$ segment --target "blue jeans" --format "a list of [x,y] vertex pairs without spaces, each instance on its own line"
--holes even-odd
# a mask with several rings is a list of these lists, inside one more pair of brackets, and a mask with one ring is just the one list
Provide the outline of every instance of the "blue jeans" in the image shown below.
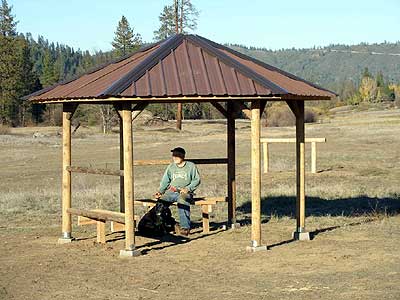
[[192,198],[192,194],[186,194],[182,195],[178,192],[173,192],[168,190],[162,195],[161,200],[172,203],[177,202],[178,204],[178,211],[180,222],[180,227],[186,229],[190,229],[190,202]]

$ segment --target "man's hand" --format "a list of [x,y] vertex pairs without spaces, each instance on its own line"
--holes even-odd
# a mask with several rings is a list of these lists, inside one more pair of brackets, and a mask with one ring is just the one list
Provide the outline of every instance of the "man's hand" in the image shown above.
[[188,194],[189,192],[190,191],[186,188],[182,188],[180,191],[180,194]]
[[154,196],[155,196],[156,199],[160,199],[162,195],[160,192],[156,192]]

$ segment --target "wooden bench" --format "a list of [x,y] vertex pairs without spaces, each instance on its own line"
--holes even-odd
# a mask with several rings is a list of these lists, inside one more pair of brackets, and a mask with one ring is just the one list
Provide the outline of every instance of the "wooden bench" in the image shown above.
[[[120,212],[116,212],[112,211],[99,209],[87,210],[72,208],[70,208],[66,211],[72,215],[78,215],[78,226],[80,226],[92,224],[96,224],[97,228],[97,242],[102,244],[106,243],[105,226],[105,222],[110,221],[111,223],[111,232],[121,231],[125,230],[124,226],[125,222],[125,214]],[[135,226],[139,220],[139,216],[135,215],[134,220]]]
[[[201,206],[202,214],[202,223],[203,233],[209,233],[210,229],[209,224],[209,215],[212,211],[212,206],[222,202],[227,202],[227,197],[195,197],[194,196],[192,205]],[[157,201],[153,199],[137,199],[133,202],[136,204],[140,204],[149,208],[149,209],[155,206],[155,205]],[[172,204],[176,206],[176,202]]]
[[[125,214],[121,212],[116,212],[107,210],[99,209],[86,210],[82,209],[70,208],[66,211],[72,215],[78,215],[78,226],[82,226],[92,224],[96,224],[97,230],[97,242],[102,244],[106,243],[105,226],[106,222],[111,222],[111,232],[125,231]],[[212,211],[212,206],[217,204],[219,202],[227,202],[227,197],[195,197],[192,205],[201,206],[202,212],[202,219],[203,233],[209,233],[210,229],[209,224],[209,215]],[[134,202],[135,205],[141,205],[150,209],[155,206],[157,201],[153,199],[136,199]],[[135,215],[134,218],[135,227],[137,227],[138,221],[140,220],[140,216]],[[176,203],[172,204],[176,206]]]

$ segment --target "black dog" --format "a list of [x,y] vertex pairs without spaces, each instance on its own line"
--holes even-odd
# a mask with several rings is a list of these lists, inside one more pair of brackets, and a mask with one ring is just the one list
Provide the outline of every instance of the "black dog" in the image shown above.
[[160,200],[158,200],[155,206],[143,216],[139,222],[138,227],[139,232],[142,236],[153,237],[160,237],[166,234],[175,230],[175,226],[176,222],[172,215],[171,211],[169,207],[170,203]]

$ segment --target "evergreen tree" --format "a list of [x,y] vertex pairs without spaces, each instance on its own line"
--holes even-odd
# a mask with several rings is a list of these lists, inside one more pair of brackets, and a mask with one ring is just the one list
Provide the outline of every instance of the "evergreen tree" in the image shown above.
[[121,20],[119,21],[117,29],[115,33],[114,41],[112,42],[112,46],[113,46],[117,56],[123,56],[138,49],[142,43],[141,35],[137,33],[135,35],[133,28],[131,28],[129,23],[125,16],[122,16]]
[[46,87],[50,86],[54,84],[58,81],[59,77],[55,70],[55,66],[54,61],[50,52],[51,51],[47,51],[45,54],[43,61],[43,70],[42,75],[40,79],[43,86]]
[[12,10],[12,6],[9,6],[6,0],[2,0],[1,6],[0,9],[0,34],[3,36],[15,36],[17,35],[16,26],[18,22],[14,20],[15,16],[13,16],[11,12]]
[[174,0],[174,4],[164,6],[163,10],[159,16],[160,26],[158,30],[154,31],[154,40],[161,40],[166,38],[174,34],[179,33],[186,33],[190,30],[193,31],[197,29],[197,21],[199,14],[198,10],[195,7],[191,2],[191,0]]

